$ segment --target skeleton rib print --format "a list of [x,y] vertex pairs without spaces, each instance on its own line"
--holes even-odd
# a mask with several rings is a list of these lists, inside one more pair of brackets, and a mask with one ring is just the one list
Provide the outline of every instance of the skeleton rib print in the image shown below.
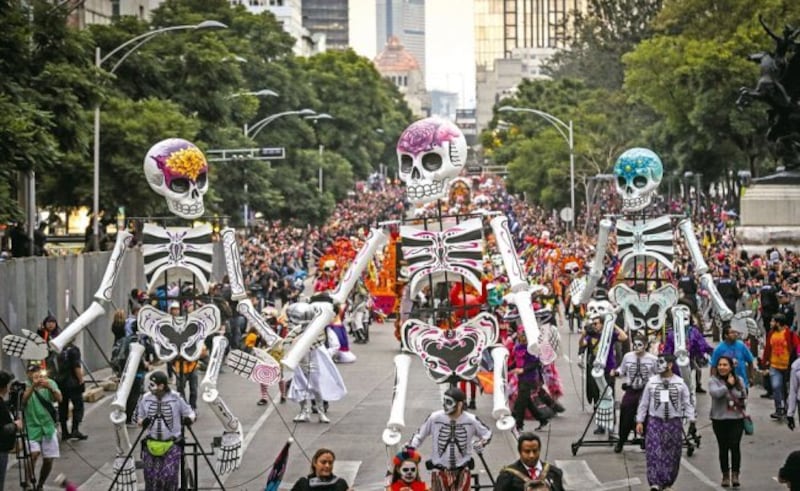
[[629,262],[636,256],[649,256],[657,260],[669,269],[673,269],[674,245],[673,231],[671,218],[666,215],[655,219],[643,221],[619,219],[616,223],[617,235],[617,245],[619,256],[622,262],[621,268],[624,270]]
[[482,287],[480,279],[482,272],[483,248],[481,219],[475,218],[461,223],[442,232],[421,230],[413,227],[402,226],[400,229],[403,255],[408,265],[411,295],[416,294],[421,279],[428,275],[447,271],[461,275],[474,287],[480,291]]
[[161,274],[171,268],[182,268],[187,270],[197,277],[202,289],[203,293],[208,292],[208,285],[211,278],[213,253],[212,230],[210,224],[191,228],[165,228],[150,224],[145,224],[143,232],[144,236],[142,249],[144,261],[144,269],[148,290],[151,290]]

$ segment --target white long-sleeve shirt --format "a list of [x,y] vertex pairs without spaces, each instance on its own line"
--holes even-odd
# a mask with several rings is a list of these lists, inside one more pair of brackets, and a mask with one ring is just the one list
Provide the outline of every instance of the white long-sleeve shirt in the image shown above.
[[432,413],[412,437],[408,445],[414,448],[418,448],[428,436],[432,436],[432,445],[431,462],[436,466],[441,466],[448,469],[460,468],[468,464],[473,452],[473,439],[477,437],[485,443],[491,439],[492,433],[491,429],[471,413],[464,412],[454,420],[441,409]]
[[677,417],[687,417],[691,422],[695,422],[695,408],[691,401],[689,390],[682,378],[670,372],[670,378],[664,378],[660,375],[655,375],[650,378],[644,389],[637,411],[636,419],[637,423],[643,423],[647,416],[663,419],[671,419]]
[[642,356],[637,356],[636,352],[627,352],[624,356],[618,368],[619,375],[625,377],[629,387],[636,390],[644,388],[651,376],[656,375],[656,367],[657,357],[650,353],[644,352]]

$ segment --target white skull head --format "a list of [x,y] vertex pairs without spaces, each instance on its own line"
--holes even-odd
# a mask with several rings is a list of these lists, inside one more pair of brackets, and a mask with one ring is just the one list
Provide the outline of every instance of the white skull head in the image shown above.
[[452,414],[456,409],[457,405],[457,401],[452,397],[448,395],[444,395],[442,401],[443,410],[447,414]]
[[449,181],[458,175],[465,164],[467,156],[467,145],[464,135],[456,125],[441,118],[432,117],[420,120],[407,127],[401,135],[397,145],[397,150],[399,165],[399,177],[406,184],[408,199],[417,205],[430,202],[445,196]]
[[622,212],[628,212],[639,211],[649,205],[655,192],[663,177],[663,166],[659,156],[649,149],[641,148],[632,148],[624,152],[616,161],[613,171],[616,177],[616,191],[622,198]]
[[587,310],[589,318],[599,317],[604,319],[606,315],[612,314],[614,310],[613,305],[607,300],[592,300],[587,303]]
[[160,141],[151,147],[144,160],[144,171],[149,185],[155,192],[165,198],[171,213],[186,219],[193,219],[201,217],[204,213],[203,195],[208,191],[208,163],[202,152],[192,143],[182,139],[173,138]]

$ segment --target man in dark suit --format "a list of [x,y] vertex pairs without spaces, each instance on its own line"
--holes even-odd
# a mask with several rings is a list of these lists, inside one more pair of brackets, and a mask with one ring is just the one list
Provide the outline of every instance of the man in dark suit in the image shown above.
[[520,459],[501,470],[494,487],[494,491],[537,491],[541,490],[558,491],[564,491],[562,471],[554,465],[540,461],[541,441],[538,435],[526,431],[519,436],[517,444]]

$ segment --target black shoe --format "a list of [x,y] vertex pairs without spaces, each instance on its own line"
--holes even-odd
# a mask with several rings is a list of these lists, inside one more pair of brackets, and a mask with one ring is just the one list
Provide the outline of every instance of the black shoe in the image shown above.
[[557,402],[556,401],[553,405],[552,409],[557,413],[563,413],[565,410],[564,406]]
[[760,398],[768,399],[772,399],[773,397],[772,393],[764,393],[760,395]]
[[469,409],[476,409],[476,405],[474,399],[469,401],[468,406]]
[[598,435],[604,435],[605,433],[605,429],[601,427],[599,427],[594,430],[593,434]]
[[70,433],[69,438],[71,440],[78,440],[82,441],[88,439],[88,435],[86,435],[77,430]]
[[547,419],[540,421],[539,425],[535,428],[535,432],[536,431],[543,429],[549,424],[549,420]]
[[620,453],[623,451],[624,443],[625,442],[619,441],[615,444],[614,448],[614,452],[616,453]]
[[284,404],[286,401],[287,400],[285,396],[282,395],[280,398],[280,404]]
[[782,410],[778,410],[774,413],[770,414],[770,418],[774,419],[779,420],[783,419],[785,416],[784,412]]
[[266,399],[262,398],[257,403],[258,406],[264,406],[268,404],[268,402]]
[[698,386],[696,389],[696,393],[699,394],[703,394],[707,393],[706,389],[705,391],[701,386]]

